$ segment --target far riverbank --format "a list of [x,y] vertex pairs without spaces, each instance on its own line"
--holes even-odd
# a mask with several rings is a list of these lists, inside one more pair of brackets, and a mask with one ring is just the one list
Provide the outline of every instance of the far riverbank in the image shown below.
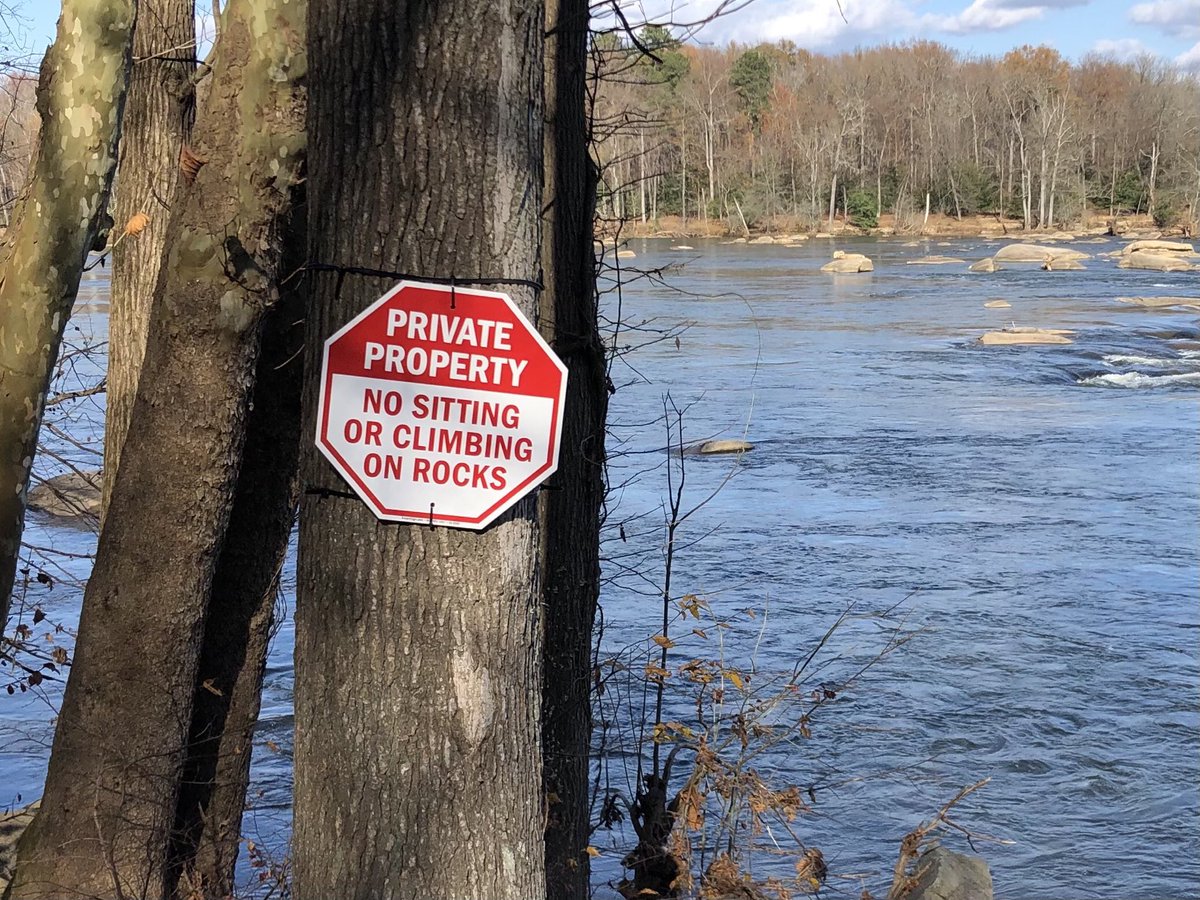
[[1110,235],[1132,238],[1187,237],[1191,230],[1183,227],[1157,228],[1149,214],[1113,217],[1103,213],[1091,213],[1071,227],[1061,230],[1047,229],[1026,231],[1020,220],[980,215],[957,217],[932,213],[926,221],[919,217],[898,222],[893,214],[880,215],[877,228],[863,229],[856,227],[840,216],[831,223],[825,218],[814,224],[788,215],[765,218],[745,228],[738,220],[689,218],[685,220],[678,216],[665,216],[645,221],[604,222],[596,229],[599,237],[644,238],[775,238],[783,236],[810,237],[841,235],[880,237],[900,236],[956,238],[979,237],[1045,240]]

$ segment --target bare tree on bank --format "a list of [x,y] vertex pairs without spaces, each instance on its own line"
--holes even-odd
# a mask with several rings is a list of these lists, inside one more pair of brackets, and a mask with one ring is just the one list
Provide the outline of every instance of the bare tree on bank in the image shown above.
[[[545,895],[540,747],[541,601],[536,500],[528,496],[483,532],[382,523],[357,499],[345,496],[345,484],[308,440],[303,451],[296,629],[294,895],[302,900],[419,898],[537,900]],[[543,0],[463,0],[455,3],[313,0],[311,17],[310,198],[310,261],[324,265],[365,267],[429,277],[539,281],[542,180]],[[392,285],[389,280],[325,271],[313,279],[306,356],[305,434],[315,425],[322,341]],[[514,283],[507,291],[529,318],[536,318],[538,298],[531,285]]]
[[597,171],[590,155],[590,112],[587,95],[589,22],[588,0],[546,0],[545,135],[542,264],[544,287],[540,301],[541,330],[569,370],[558,473],[541,497],[543,556],[544,656],[542,706],[543,783],[546,800],[546,889],[549,900],[586,900],[589,894],[590,773],[592,632],[599,592],[599,534],[604,497],[605,427],[607,411],[606,356],[597,325],[596,264],[593,241]]
[[36,103],[41,119],[41,135],[34,161],[31,184],[0,249],[0,495],[0,631],[6,623],[24,522],[25,500],[47,388],[81,276],[86,255],[95,240],[107,204],[116,162],[117,142],[130,62],[135,6],[133,0],[64,0],[55,41],[43,60]]
[[119,166],[112,205],[114,220],[122,225],[140,214],[149,221],[136,240],[121,240],[113,247],[106,398],[104,481],[102,491],[102,509],[107,508],[134,400],[145,347],[151,304],[164,251],[168,219],[181,169],[178,161],[190,135],[194,108],[192,82],[196,51],[195,0],[139,0],[139,16],[134,35],[133,62],[123,119]]
[[75,656],[55,735],[42,807],[20,844],[13,900],[75,896],[160,900],[172,892],[170,848],[209,594],[233,499],[263,321],[278,299],[283,237],[302,172],[304,148],[305,9],[297,0],[234,0],[226,11],[209,94],[197,123],[198,144],[167,235],[167,254],[155,294],[143,373],[91,579],[86,588]]

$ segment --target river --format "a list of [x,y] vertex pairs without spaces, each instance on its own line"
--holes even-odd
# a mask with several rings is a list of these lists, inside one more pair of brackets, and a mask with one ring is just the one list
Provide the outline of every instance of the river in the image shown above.
[[[633,278],[621,292],[622,347],[642,344],[613,367],[611,484],[604,597],[606,650],[646,644],[662,614],[651,593],[661,571],[666,436],[661,421],[665,393],[683,410],[686,438],[745,437],[756,446],[742,457],[688,458],[687,505],[716,494],[685,524],[675,564],[675,593],[694,592],[721,610],[757,609],[729,648],[756,648],[761,671],[788,669],[851,604],[854,616],[831,644],[833,674],[871,657],[887,639],[874,617],[888,611],[918,633],[818,711],[810,739],[769,756],[772,779],[817,788],[814,812],[797,820],[805,841],[823,849],[836,893],[881,892],[902,836],[968,783],[992,778],[957,814],[963,825],[1007,842],[979,842],[1002,898],[1179,898],[1200,896],[1200,323],[1196,310],[1148,309],[1116,301],[1122,295],[1198,294],[1197,274],[1118,270],[1111,260],[1092,258],[1081,272],[1044,272],[1026,265],[978,276],[959,266],[906,265],[927,252],[976,260],[995,251],[981,241],[811,240],[795,248],[690,240],[693,250],[672,250],[668,240],[631,241],[638,269],[669,268],[664,278]],[[279,625],[268,669],[247,832],[281,848],[290,816],[291,614]],[[55,686],[0,699],[0,803],[37,797],[44,772]],[[1012,324],[1074,330],[1069,346],[984,347],[975,340],[985,331]],[[26,538],[34,545],[85,554],[94,535],[31,514]],[[77,612],[79,590],[65,577],[29,590],[53,618],[69,624]],[[832,276],[818,273],[834,246],[872,256],[874,273]],[[618,875],[624,835],[598,832],[597,892]],[[92,304],[75,319],[84,332],[104,338],[104,306]],[[55,556],[56,575],[85,576],[87,561]],[[94,439],[98,419],[85,409],[70,424]],[[94,466],[81,451],[49,435],[54,451]],[[102,299],[103,273],[86,287]],[[51,459],[41,459],[42,475],[61,470]],[[967,850],[961,835],[950,834],[947,845]],[[1119,244],[1078,246],[1097,254]],[[288,613],[295,568],[288,562]],[[999,297],[1011,308],[984,308]]]

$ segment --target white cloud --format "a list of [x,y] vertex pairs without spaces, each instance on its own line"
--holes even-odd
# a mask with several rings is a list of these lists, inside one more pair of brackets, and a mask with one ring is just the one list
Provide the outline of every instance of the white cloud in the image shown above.
[[1152,2],[1137,3],[1129,12],[1129,20],[1138,24],[1154,26],[1171,35],[1182,35],[1190,37],[1200,37],[1200,0],[1152,0]]
[[1049,9],[1068,8],[1088,5],[1092,0],[1040,0],[1040,2],[1029,2],[1029,0],[993,0],[991,5],[996,8],[1008,9],[1029,8]]
[[1200,42],[1197,42],[1193,47],[1176,57],[1174,61],[1182,69],[1200,73]]
[[930,15],[925,18],[926,22],[939,30],[959,34],[983,31],[995,31],[1009,28],[1030,20],[1041,18],[1048,6],[1013,2],[1013,0],[974,0],[971,4],[961,12],[952,16]]
[[1135,38],[1121,38],[1119,39],[1100,39],[1093,44],[1092,51],[1101,55],[1110,56],[1122,61],[1128,61],[1153,52],[1146,44]]
[[842,0],[840,13],[837,4],[826,0],[798,0],[784,5],[787,11],[772,15],[746,16],[742,30],[768,42],[788,38],[803,46],[813,48],[826,47],[840,40],[901,35],[914,25],[916,18],[908,5],[900,0]]

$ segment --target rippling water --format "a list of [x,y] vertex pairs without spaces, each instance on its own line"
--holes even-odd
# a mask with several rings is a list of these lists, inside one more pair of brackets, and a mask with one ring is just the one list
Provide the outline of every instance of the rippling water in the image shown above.
[[[679,338],[645,346],[615,368],[613,494],[609,524],[625,526],[627,541],[612,536],[604,602],[607,646],[622,647],[655,631],[656,607],[616,561],[641,554],[652,582],[661,538],[664,430],[655,421],[667,390],[685,413],[688,438],[747,436],[756,446],[742,461],[707,457],[688,463],[689,496],[699,499],[730,479],[687,525],[674,583],[728,609],[767,606],[769,624],[757,653],[763,669],[789,667],[850,602],[867,614],[903,604],[918,635],[820,713],[811,742],[768,761],[777,779],[821,785],[815,815],[800,821],[805,840],[823,848],[835,875],[865,874],[874,891],[895,858],[899,838],[964,785],[990,775],[992,782],[963,807],[962,821],[1015,843],[978,845],[991,864],[1001,898],[1178,898],[1200,896],[1200,329],[1197,311],[1150,309],[1116,302],[1121,295],[1200,294],[1198,276],[1122,270],[1095,258],[1084,272],[1050,272],[1022,267],[987,275],[904,263],[925,252],[975,259],[995,251],[977,240],[905,247],[901,241],[838,242],[875,259],[874,274],[822,276],[832,242],[812,240],[798,249],[694,242],[695,251],[671,251],[667,241],[633,242],[639,268],[685,263],[665,287],[640,279],[623,290],[622,314],[651,328],[686,327]],[[283,622],[270,658],[249,828],[278,843],[286,832],[290,791],[291,621]],[[50,730],[43,698],[0,696],[0,727],[23,740],[0,742],[0,801],[38,795]],[[1012,324],[1074,329],[1071,346],[983,347],[974,340],[985,330]],[[92,539],[33,515],[28,536],[32,543],[79,551]],[[36,596],[56,617],[72,617],[79,593],[63,583]],[[841,650],[848,656],[872,653],[883,638],[867,627],[852,627]],[[601,837],[600,878],[613,878],[620,853]],[[857,896],[859,881],[838,879],[835,890]],[[94,312],[82,326],[103,332],[103,315]],[[647,335],[630,330],[620,343],[641,344]],[[1010,301],[1009,309],[984,309],[996,297]]]

